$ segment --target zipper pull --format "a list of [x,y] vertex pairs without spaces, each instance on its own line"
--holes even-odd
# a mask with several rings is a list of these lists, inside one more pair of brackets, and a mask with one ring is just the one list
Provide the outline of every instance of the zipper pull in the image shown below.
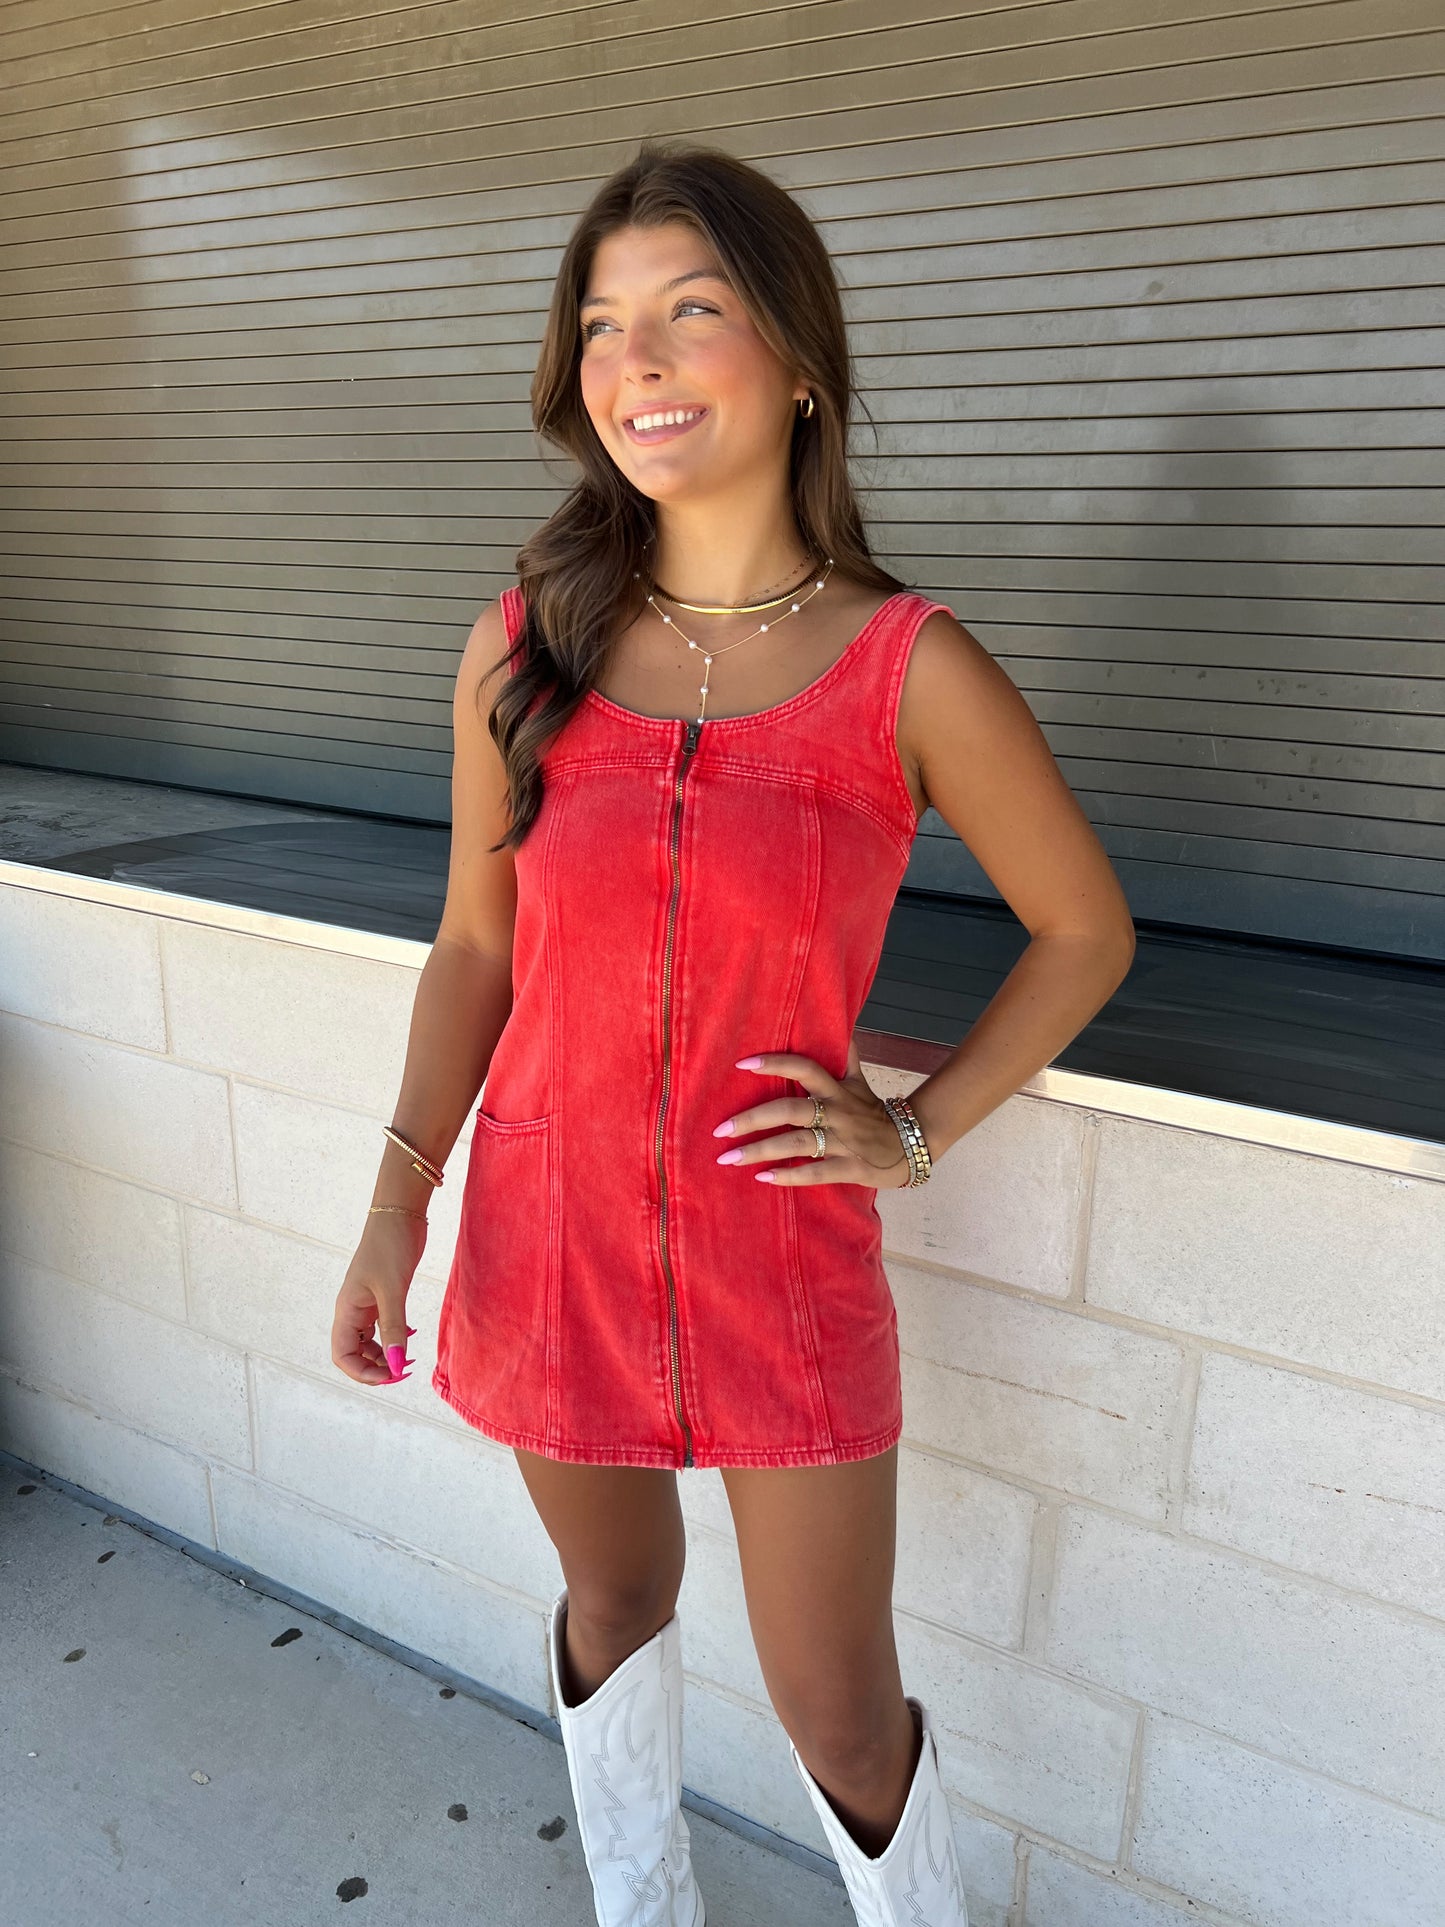
[[703,725],[702,719],[694,719],[688,723],[683,748],[684,757],[691,755],[695,752]]

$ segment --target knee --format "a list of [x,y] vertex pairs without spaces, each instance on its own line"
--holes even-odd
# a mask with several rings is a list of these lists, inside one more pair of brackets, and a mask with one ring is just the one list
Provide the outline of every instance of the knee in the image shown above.
[[666,1577],[648,1573],[636,1575],[592,1575],[568,1580],[568,1620],[596,1646],[617,1651],[631,1650],[653,1635],[673,1614],[678,1586]]
[[831,1788],[867,1791],[896,1779],[899,1737],[894,1706],[877,1695],[859,1695],[839,1686],[824,1699],[796,1702],[786,1709],[778,1708],[779,1716],[805,1765],[819,1781]]

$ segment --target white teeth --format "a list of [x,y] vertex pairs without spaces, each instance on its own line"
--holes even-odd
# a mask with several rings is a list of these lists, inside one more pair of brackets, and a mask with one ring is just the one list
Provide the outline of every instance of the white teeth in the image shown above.
[[696,419],[701,410],[690,411],[667,411],[662,413],[633,417],[632,427],[639,432],[648,432],[665,425],[675,425]]

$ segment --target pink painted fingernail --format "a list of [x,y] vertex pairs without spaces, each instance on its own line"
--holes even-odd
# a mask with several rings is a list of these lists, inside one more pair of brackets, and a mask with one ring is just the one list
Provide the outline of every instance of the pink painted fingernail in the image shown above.
[[741,1068],[753,1069],[761,1067],[762,1060],[760,1056],[752,1056],[736,1062],[736,1067]]
[[715,1161],[719,1164],[735,1164],[741,1161],[743,1155],[741,1148],[733,1148],[719,1155]]
[[395,1378],[401,1376],[405,1363],[404,1348],[398,1344],[392,1344],[385,1348],[387,1363]]
[[407,1327],[406,1332],[408,1336],[415,1335],[417,1328]]

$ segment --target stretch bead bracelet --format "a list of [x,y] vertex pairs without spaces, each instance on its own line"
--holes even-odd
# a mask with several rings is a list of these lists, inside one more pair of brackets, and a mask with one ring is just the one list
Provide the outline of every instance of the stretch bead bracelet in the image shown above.
[[924,1135],[910,1104],[905,1097],[890,1096],[882,1099],[899,1132],[910,1166],[910,1176],[906,1188],[913,1188],[926,1182],[931,1175],[932,1161]]

